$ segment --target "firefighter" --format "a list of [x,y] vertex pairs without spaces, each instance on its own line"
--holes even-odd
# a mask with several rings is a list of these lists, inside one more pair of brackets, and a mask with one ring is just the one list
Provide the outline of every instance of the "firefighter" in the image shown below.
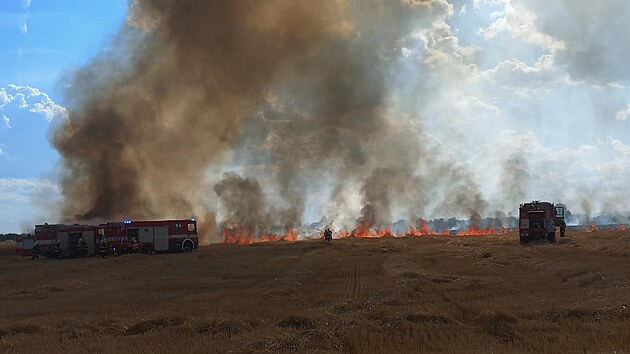
[[82,257],[84,253],[83,248],[84,243],[82,237],[81,237],[77,240],[76,249],[76,257]]
[[87,240],[84,238],[82,238],[82,246],[83,256],[86,257],[88,256],[88,252],[89,252]]
[[139,245],[137,240],[135,239],[137,238],[132,238],[131,243],[132,252],[135,254],[137,254],[139,251]]
[[99,253],[102,259],[103,258],[107,258],[107,243],[105,239],[104,238],[100,238],[99,243]]
[[38,259],[39,259],[39,254],[40,248],[38,240],[37,242],[36,240],[32,248],[32,256],[31,260]]
[[324,231],[324,237],[325,241],[330,242],[332,241],[332,231],[330,227],[326,227],[326,229]]
[[561,237],[565,237],[566,225],[566,224],[565,220],[562,220],[560,224],[560,235]]
[[122,250],[122,253],[127,254],[127,253],[131,253],[132,239],[132,237],[127,237],[125,241],[124,246]]
[[58,239],[55,244],[54,251],[55,257],[58,259],[62,259],[61,248],[61,243]]

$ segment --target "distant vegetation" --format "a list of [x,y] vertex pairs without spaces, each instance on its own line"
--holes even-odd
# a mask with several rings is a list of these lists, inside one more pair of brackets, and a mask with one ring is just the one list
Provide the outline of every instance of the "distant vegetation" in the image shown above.
[[19,234],[13,233],[9,233],[5,234],[0,234],[0,241],[4,241],[11,240],[15,241],[17,236],[19,236]]

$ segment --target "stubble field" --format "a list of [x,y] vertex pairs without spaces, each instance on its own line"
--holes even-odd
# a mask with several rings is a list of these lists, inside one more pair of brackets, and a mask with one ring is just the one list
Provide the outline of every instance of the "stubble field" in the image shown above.
[[557,244],[519,245],[516,235],[465,237],[450,236],[335,240],[331,245],[320,241],[264,243],[247,246],[221,244],[204,247],[194,254],[130,255],[120,257],[33,261],[13,255],[12,243],[0,243],[0,352],[82,353],[86,352],[167,353],[348,352],[352,353],[467,352],[585,352],[630,353],[630,232],[599,231],[591,233],[571,233]]

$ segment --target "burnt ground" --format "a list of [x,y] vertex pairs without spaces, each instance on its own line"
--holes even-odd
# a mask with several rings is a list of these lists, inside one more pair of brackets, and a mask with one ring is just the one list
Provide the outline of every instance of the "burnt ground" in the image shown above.
[[245,246],[221,244],[208,246],[193,254],[131,255],[105,259],[99,258],[33,261],[13,255],[12,243],[0,243],[0,352],[42,352],[51,353],[98,352],[205,353],[308,352],[392,353],[425,352],[587,352],[630,353],[630,232],[601,231],[590,233],[571,233],[557,244],[519,245],[516,236],[426,237],[336,240],[330,245],[320,241],[267,243]]

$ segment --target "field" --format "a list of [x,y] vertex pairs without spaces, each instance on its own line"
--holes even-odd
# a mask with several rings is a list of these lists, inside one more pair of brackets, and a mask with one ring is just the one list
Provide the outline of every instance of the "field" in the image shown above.
[[0,352],[82,353],[86,352],[169,353],[348,352],[352,353],[435,352],[531,352],[564,353],[585,352],[630,353],[630,232],[599,231],[590,233],[571,233],[557,244],[519,245],[516,235],[467,237],[450,236],[335,240],[331,245],[320,241],[264,243],[245,246],[221,244],[208,246],[193,254],[129,255],[121,257],[33,261],[13,255],[13,243],[0,243]]

